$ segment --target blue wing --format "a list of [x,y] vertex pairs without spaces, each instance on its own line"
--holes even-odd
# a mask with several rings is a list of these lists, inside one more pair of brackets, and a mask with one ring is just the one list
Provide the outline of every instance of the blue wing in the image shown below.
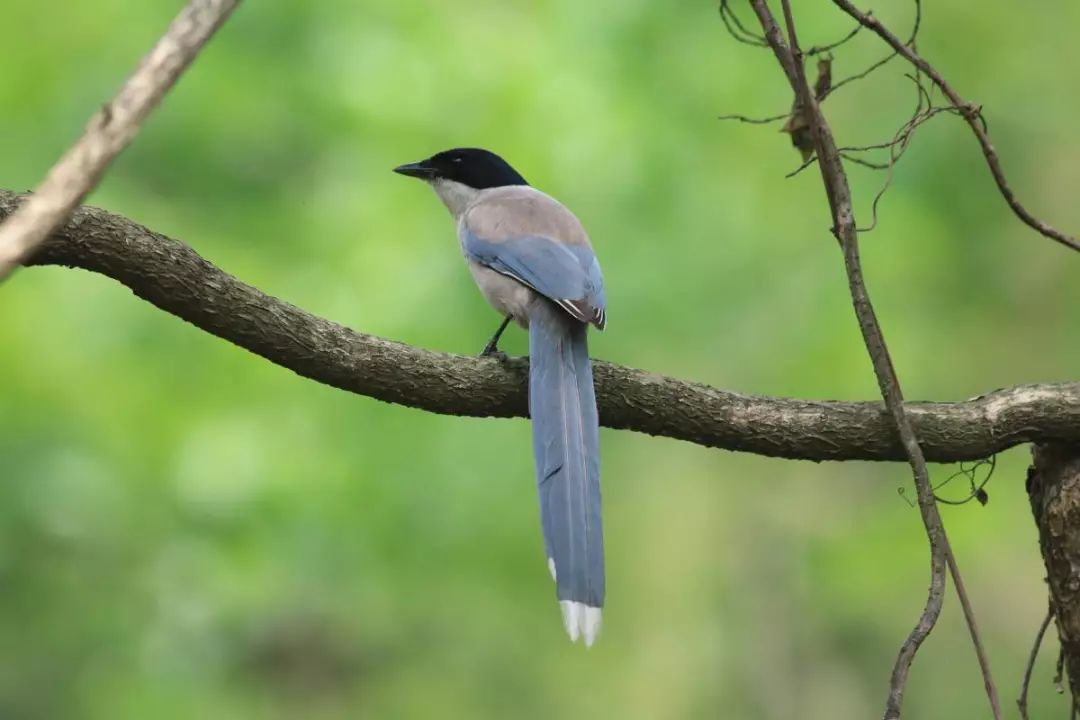
[[461,243],[466,256],[478,263],[513,278],[552,300],[572,316],[583,322],[594,324],[602,330],[606,323],[606,302],[602,272],[593,251],[586,245],[569,245],[541,235],[532,235],[508,238],[498,241],[487,240],[478,236],[466,226],[462,228]]

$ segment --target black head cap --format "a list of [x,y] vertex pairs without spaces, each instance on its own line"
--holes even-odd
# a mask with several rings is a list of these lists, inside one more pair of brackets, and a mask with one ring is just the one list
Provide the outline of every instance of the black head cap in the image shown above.
[[393,170],[398,173],[427,180],[444,179],[458,182],[475,189],[480,189],[516,185],[528,185],[527,181],[503,159],[495,153],[479,148],[456,148],[438,153],[425,160],[397,167]]

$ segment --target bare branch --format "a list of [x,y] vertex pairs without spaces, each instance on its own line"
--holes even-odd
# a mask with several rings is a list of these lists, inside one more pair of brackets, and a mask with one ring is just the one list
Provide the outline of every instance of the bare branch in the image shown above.
[[26,203],[0,227],[0,283],[50,234],[69,217],[72,211],[97,184],[110,163],[134,138],[142,122],[157,105],[236,6],[240,0],[192,0],[177,17],[113,99],[102,107],[90,120],[81,138],[64,154]]
[[808,115],[813,142],[833,221],[833,232],[841,246],[854,308],[882,395],[898,432],[914,476],[919,506],[929,541],[931,553],[931,581],[927,602],[918,622],[900,649],[892,676],[885,712],[885,719],[899,718],[909,668],[916,652],[935,624],[943,602],[946,565],[952,574],[976,651],[995,719],[1000,717],[996,692],[974,617],[938,511],[924,455],[904,406],[903,395],[879,324],[863,279],[853,207],[845,170],[830,129],[807,80],[789,0],[782,0],[789,45],[784,43],[782,34],[764,0],[751,0],[767,39],[787,77],[795,95],[795,101]]
[[980,107],[963,99],[945,80],[942,75],[912,48],[898,38],[871,14],[861,12],[848,0],[833,0],[834,4],[880,37],[909,62],[930,77],[969,124],[979,143],[1000,193],[1019,219],[1042,235],[1075,250],[1080,250],[1080,241],[1057,230],[1035,217],[1019,202],[1008,183],[982,117]]
[[1001,720],[1000,702],[996,685],[993,679],[988,656],[985,649],[971,603],[960,571],[955,556],[946,538],[945,543],[945,556],[951,576],[956,587],[956,591],[975,652],[984,684],[984,689],[995,720]]
[[1028,692],[1033,671],[1043,638],[1054,615],[1052,605],[1051,605],[1036,634],[1025,669],[1017,704],[1021,720],[1029,720],[1027,709]]
[[[154,232],[126,218],[91,207],[82,207],[32,257],[29,264],[77,267],[113,278],[144,300],[200,328],[302,376],[347,391],[440,414],[481,417],[526,417],[527,360],[513,359],[505,362],[433,352],[358,332],[313,315],[251,287],[214,266],[183,243]],[[594,364],[600,415],[604,426],[679,439],[705,446],[791,459],[897,461],[905,458],[890,417],[879,402],[815,401],[744,395],[604,362]],[[1027,442],[1080,441],[1080,383],[1012,387],[956,403],[909,403],[906,408],[918,430],[927,457],[936,462],[976,460]],[[24,196],[0,189],[0,220],[11,213]]]

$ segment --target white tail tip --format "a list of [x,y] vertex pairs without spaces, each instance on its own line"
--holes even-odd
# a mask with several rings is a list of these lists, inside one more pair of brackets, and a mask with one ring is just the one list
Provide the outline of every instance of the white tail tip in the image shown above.
[[598,635],[602,624],[602,612],[601,608],[589,606],[575,601],[559,601],[564,625],[572,642],[576,642],[579,637],[583,637],[586,647],[591,647]]

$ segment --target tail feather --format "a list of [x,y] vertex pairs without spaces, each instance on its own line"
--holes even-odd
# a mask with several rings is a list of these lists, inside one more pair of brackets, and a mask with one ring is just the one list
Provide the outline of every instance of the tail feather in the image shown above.
[[587,325],[571,317],[544,298],[537,298],[530,306],[530,409],[545,547],[567,630],[574,641],[580,634],[590,646],[599,630],[604,594],[604,576],[599,467],[598,419],[587,342]]

